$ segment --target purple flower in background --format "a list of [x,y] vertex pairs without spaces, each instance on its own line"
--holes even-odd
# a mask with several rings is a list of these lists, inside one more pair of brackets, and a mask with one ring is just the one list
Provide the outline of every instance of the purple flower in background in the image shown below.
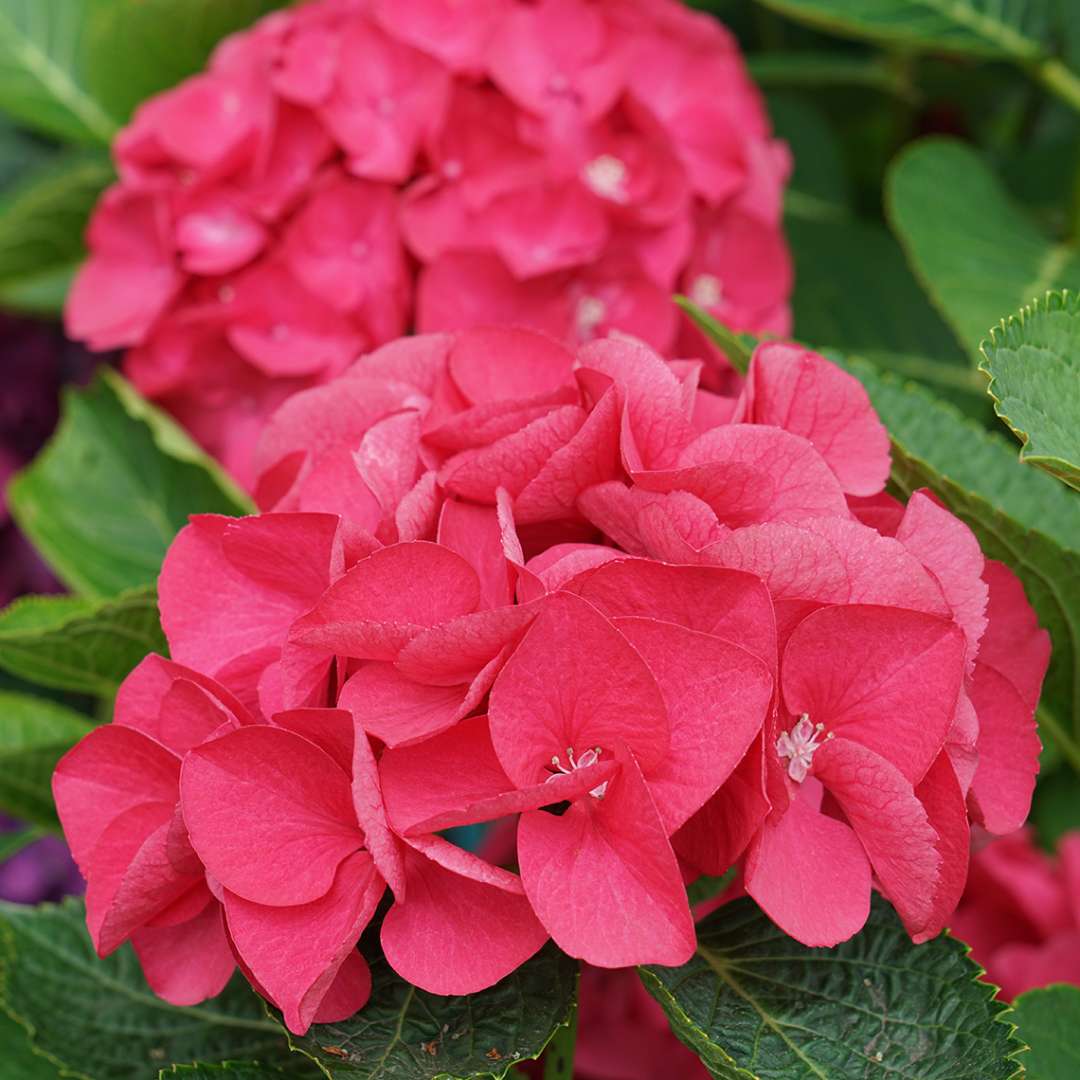
[[[60,387],[69,382],[84,382],[99,361],[65,339],[56,326],[0,314],[0,606],[4,606],[23,593],[57,592],[62,588],[12,521],[5,496],[10,478],[33,457],[57,424]],[[83,891],[84,885],[63,842],[57,837],[43,837],[0,865],[0,899],[26,903],[58,899],[65,894]],[[0,816],[0,836],[20,827],[16,822]]]

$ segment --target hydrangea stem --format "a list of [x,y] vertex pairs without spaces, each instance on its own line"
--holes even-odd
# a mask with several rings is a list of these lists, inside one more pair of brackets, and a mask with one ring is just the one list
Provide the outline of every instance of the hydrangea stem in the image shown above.
[[578,1021],[578,1008],[576,1002],[565,1025],[559,1027],[545,1051],[543,1080],[572,1080],[573,1073]]

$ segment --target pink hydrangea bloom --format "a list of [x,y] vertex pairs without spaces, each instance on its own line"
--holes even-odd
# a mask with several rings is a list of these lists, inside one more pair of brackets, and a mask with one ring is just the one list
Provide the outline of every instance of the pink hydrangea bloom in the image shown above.
[[205,72],[143,104],[113,147],[120,180],[103,198],[88,231],[90,257],[73,286],[67,311],[69,333],[96,349],[127,348],[126,371],[141,391],[169,409],[246,484],[254,481],[251,451],[264,421],[291,393],[335,378],[360,354],[412,328],[427,332],[497,322],[535,326],[573,345],[621,328],[665,352],[703,345],[669,303],[672,291],[686,291],[738,329],[788,333],[791,265],[779,224],[788,153],[771,135],[767,117],[732,36],[719,23],[672,0],[483,0],[463,20],[448,0],[403,3],[309,0],[221,43]]
[[[667,361],[642,342],[617,335],[571,348],[534,330],[486,328],[402,338],[360,358],[335,380],[295,395],[263,426],[255,457],[260,515],[238,520],[199,515],[175,538],[159,579],[160,611],[174,661],[150,658],[125,683],[114,723],[94,733],[61,762],[55,784],[62,819],[90,883],[90,930],[103,952],[131,936],[161,992],[193,1000],[213,990],[206,977],[171,988],[144,944],[146,932],[179,934],[196,915],[214,926],[213,956],[235,962],[295,1031],[362,1006],[370,985],[356,943],[388,886],[379,936],[386,959],[410,983],[437,994],[471,993],[497,982],[552,939],[566,952],[602,969],[686,962],[696,939],[684,882],[738,865],[740,885],[782,929],[807,945],[831,945],[859,931],[874,887],[888,898],[917,942],[946,926],[966,885],[971,824],[1009,833],[1028,812],[1039,747],[1033,719],[1049,648],[1015,576],[984,558],[970,530],[923,491],[902,505],[882,494],[890,458],[886,436],[858,382],[817,355],[780,342],[759,347],[738,397],[701,388],[703,361]],[[485,821],[509,841],[504,856],[464,852],[442,834]],[[602,81],[584,53],[579,78]]]
[[989,981],[1001,987],[1002,996],[1008,1000],[1027,990],[1059,982],[1080,984],[1080,834],[1072,831],[1061,838],[1055,855],[1047,855],[1035,846],[1030,830],[1025,829],[988,843],[986,836],[973,856],[967,889],[951,922],[952,933],[971,946],[973,958],[985,967]]

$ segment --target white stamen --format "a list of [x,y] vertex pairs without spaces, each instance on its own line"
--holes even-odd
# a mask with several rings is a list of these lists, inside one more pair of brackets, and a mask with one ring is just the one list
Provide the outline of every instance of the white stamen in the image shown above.
[[580,298],[577,304],[575,312],[575,328],[579,341],[585,342],[591,340],[596,334],[598,328],[607,316],[607,304],[598,297],[586,295]]
[[628,172],[625,162],[611,154],[602,154],[587,163],[582,170],[584,182],[599,196],[617,203],[626,203],[629,197],[626,188]]
[[723,289],[719,278],[712,274],[704,273],[697,276],[692,283],[690,291],[690,298],[697,306],[705,308],[713,308],[719,305],[723,298]]
[[776,743],[776,749],[779,757],[789,759],[788,774],[793,781],[801,783],[805,780],[812,762],[815,751],[820,748],[823,741],[827,741],[834,736],[831,732],[821,737],[825,726],[821,723],[812,726],[808,714],[804,713],[790,732],[781,733]]
[[[557,771],[552,773],[545,782],[549,782],[560,775],[570,775],[574,771],[580,768],[587,768],[598,763],[602,751],[600,747],[587,748],[575,761],[574,750],[568,747],[566,753],[570,768],[566,768],[562,765],[557,754],[551,758],[551,766]],[[589,791],[590,796],[599,799],[603,798],[609,782],[605,781]]]

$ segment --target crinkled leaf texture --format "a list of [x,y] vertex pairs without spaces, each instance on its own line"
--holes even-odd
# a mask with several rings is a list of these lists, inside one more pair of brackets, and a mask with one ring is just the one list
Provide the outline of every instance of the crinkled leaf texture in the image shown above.
[[155,589],[149,586],[127,591],[113,598],[102,600],[73,596],[31,596],[20,598],[0,613],[0,667],[19,678],[54,689],[104,696],[115,694],[122,680],[149,652],[167,653],[167,647],[160,625]]
[[97,1080],[146,1080],[169,1062],[216,1061],[240,1059],[273,1062],[289,1061],[279,1027],[265,1016],[262,1002],[239,977],[221,996],[194,1008],[176,1008],[157,998],[147,986],[132,948],[126,945],[103,961],[97,958],[85,927],[85,906],[71,898],[60,905],[44,905],[34,909],[0,904],[0,1010],[13,1016],[30,1034],[36,1051],[59,1067],[62,1075]]
[[284,1066],[276,1067],[257,1062],[228,1061],[217,1064],[196,1063],[188,1064],[175,1064],[159,1071],[158,1080],[170,1080],[175,1077],[184,1080],[280,1080],[287,1077],[296,1080],[319,1080],[322,1074],[314,1064],[294,1056],[294,1060]]
[[16,521],[59,576],[72,590],[87,595],[112,596],[125,589],[154,583],[166,549],[192,512],[249,513],[254,506],[226,475],[172,420],[138,396],[128,383],[113,372],[104,372],[85,390],[66,390],[62,420],[54,436],[34,462],[11,482],[7,494]]
[[576,1001],[577,963],[550,944],[490,989],[467,996],[441,996],[420,991],[396,975],[381,957],[369,956],[373,983],[370,1002],[347,1022],[314,1025],[305,1037],[290,1036],[291,1046],[315,1061],[327,1077],[344,1080],[502,1080],[515,1064],[538,1057],[561,1025],[567,1024]]
[[988,391],[995,401],[995,411],[1021,441],[1020,459],[1038,466],[1074,488],[1080,487],[1080,293],[1052,291],[997,326],[982,346],[983,360],[979,368],[990,376]]
[[746,897],[728,904],[698,925],[698,953],[681,968],[646,967],[639,969],[644,983],[665,1010],[676,1034],[700,1056],[712,1075],[723,1080],[872,1080],[904,1076],[916,1080],[1006,1080],[1023,1075],[1017,1056],[1024,1050],[991,986],[975,980],[982,970],[968,957],[965,945],[945,935],[921,946],[913,945],[890,905],[875,897],[867,924],[858,935],[832,949],[803,947],[785,935]]
[[1023,1059],[1027,1080],[1071,1080],[1080,1075],[1080,1043],[1077,1039],[1077,1032],[1080,1028],[1080,987],[1059,984],[1053,986],[1032,990],[1020,995],[1014,1002],[1014,1011],[1010,1018],[1017,1024],[1018,1034],[1028,1045],[1030,1049]]

